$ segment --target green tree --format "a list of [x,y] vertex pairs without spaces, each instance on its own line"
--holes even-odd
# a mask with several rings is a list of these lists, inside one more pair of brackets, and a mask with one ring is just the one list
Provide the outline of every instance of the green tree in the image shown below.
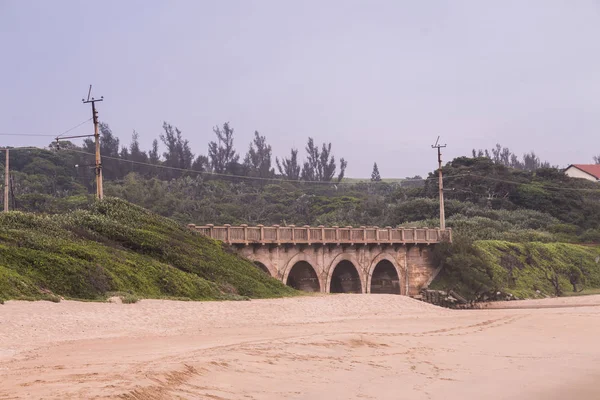
[[[306,147],[307,157],[302,169],[301,176],[302,180],[309,181],[313,181],[330,182],[334,178],[336,170],[336,165],[335,158],[331,153],[331,143],[325,144],[323,142],[321,150],[315,144],[313,139],[309,137],[308,142]],[[338,176],[338,182],[342,180],[344,175],[347,163],[343,158],[340,161],[340,173]]]
[[260,136],[259,132],[255,130],[255,135],[254,140],[250,144],[248,152],[245,157],[244,164],[250,171],[251,174],[257,176],[265,178],[274,176],[274,170],[271,166],[272,149],[270,145],[267,145],[265,136]]
[[280,163],[279,158],[276,158],[276,164],[280,175],[289,180],[297,180],[300,178],[301,168],[298,162],[297,156],[298,150],[292,148],[290,158],[283,158]]
[[139,134],[134,130],[132,134],[131,141],[129,148],[129,158],[132,162],[131,164],[130,171],[147,174],[154,172],[149,170],[147,166],[141,164],[148,163],[148,154],[144,151],[141,150],[139,143]]
[[345,175],[345,171],[347,166],[347,162],[343,157],[341,158],[340,159],[340,172],[338,175],[337,181],[340,182],[341,182]]
[[134,130],[132,134],[131,142],[129,148],[129,153],[133,161],[146,163],[148,160],[148,156],[145,152],[140,149],[139,140],[139,134]]
[[149,152],[148,157],[150,164],[157,165],[160,161],[160,157],[158,147],[158,140],[154,139],[152,144],[152,148]]
[[222,130],[219,126],[214,126],[213,131],[217,137],[217,142],[213,141],[209,143],[209,157],[212,170],[217,173],[225,173],[232,162],[233,163],[237,163],[239,159],[239,155],[237,155],[233,145],[233,139],[234,129],[230,127],[229,123],[227,122],[223,124]]
[[541,168],[557,168],[557,166],[551,166],[549,162],[545,161],[541,161],[539,157],[532,151],[529,153],[525,153],[521,159],[509,149],[498,144],[494,148],[490,150],[472,150],[472,158],[487,158],[491,160],[496,164],[521,170],[534,171]]
[[376,162],[374,164],[371,176],[371,181],[373,182],[377,182],[381,181],[381,178],[380,173]]
[[309,137],[307,145],[305,149],[307,153],[307,161],[305,161],[301,172],[301,176],[302,180],[309,181],[321,181],[323,173],[319,149],[314,143],[313,139]]
[[[163,154],[164,159],[165,157],[164,165],[169,167],[181,169],[191,169],[194,156],[191,151],[188,140],[182,138],[182,132],[176,127],[164,122],[163,127],[164,132],[159,137],[167,149]],[[169,180],[175,177],[181,176],[181,171],[171,170],[164,173]]]
[[208,157],[204,155],[198,155],[198,156],[194,161],[192,165],[192,170],[197,171],[209,171],[210,169],[210,163]]

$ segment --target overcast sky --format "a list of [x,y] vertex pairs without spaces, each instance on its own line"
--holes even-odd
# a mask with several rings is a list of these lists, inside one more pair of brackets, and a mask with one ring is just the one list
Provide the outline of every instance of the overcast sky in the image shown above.
[[[107,122],[124,144],[128,144],[133,130],[139,131],[141,144],[147,149],[160,133],[163,120],[177,126],[189,140],[195,154],[206,153],[214,125],[229,121],[236,131],[235,145],[244,154],[255,130],[266,136],[277,156],[287,155],[292,146],[303,149],[309,135],[319,142],[332,142],[334,154],[348,159],[347,177],[368,177],[376,160],[383,178],[423,175],[436,168],[436,154],[430,147],[439,134],[447,145],[444,160],[470,153],[471,148],[489,148],[499,142],[519,153],[533,150],[554,164],[589,163],[600,150],[600,2],[596,0],[401,1],[297,0],[62,1],[0,0],[0,133],[37,133],[58,134],[91,116],[89,107],[80,103],[92,83],[94,95],[106,97],[99,105],[100,121]],[[50,138],[0,136],[1,146],[46,145]],[[92,132],[90,123],[71,133],[80,134]]]

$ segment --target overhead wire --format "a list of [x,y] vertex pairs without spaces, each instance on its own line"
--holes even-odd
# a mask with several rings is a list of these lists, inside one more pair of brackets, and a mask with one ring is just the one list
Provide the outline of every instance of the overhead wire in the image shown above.
[[0,147],[0,149],[2,149],[3,150],[8,148],[10,151],[19,150],[36,150],[51,151],[48,149],[43,147],[33,146],[25,146],[15,147],[3,146],[5,147]]
[[[219,173],[211,171],[198,171],[190,169],[163,165],[124,159],[117,157],[105,156],[101,156],[101,158],[115,160],[121,162],[171,170],[182,172],[231,178],[239,179],[254,180],[278,182],[289,182],[310,183],[319,184],[340,185],[338,184],[350,185],[358,183],[362,183],[362,181],[355,182],[347,181],[345,182],[305,180],[300,180],[296,181],[283,178],[253,177],[251,176],[238,175]],[[68,151],[88,155],[94,155],[94,153],[73,149],[61,149],[61,151]],[[398,179],[398,181],[421,181],[421,179],[414,179],[411,178],[407,179]],[[425,178],[422,180],[436,179],[438,178]],[[377,182],[370,182],[373,183],[387,183],[382,181]]]
[[92,120],[94,118],[92,117],[91,117],[86,120],[73,127],[68,129],[62,133],[55,137],[59,138],[64,135],[79,127]]
[[[114,160],[120,162],[157,168],[182,172],[238,179],[267,181],[278,182],[290,182],[309,183],[331,185],[351,185],[359,183],[367,183],[366,178],[364,181],[357,178],[348,178],[351,179],[357,179],[357,181],[345,181],[347,182],[304,180],[290,180],[283,178],[276,178],[258,177],[239,175],[219,173],[211,171],[201,171],[158,164],[123,159],[118,157],[104,156],[100,158]],[[62,151],[94,156],[95,153],[88,152],[81,150],[65,148],[59,150]],[[51,151],[51,149],[39,147],[14,147],[9,150],[32,150],[34,149],[46,151]],[[403,182],[430,180],[436,180],[437,177],[417,179],[414,178],[400,179],[394,179],[394,181]],[[374,182],[367,181],[370,183],[377,183],[381,184],[388,183],[384,181]]]
[[[233,179],[276,182],[281,183],[295,183],[327,185],[354,185],[359,183],[380,184],[389,183],[384,181],[371,182],[367,180],[347,181],[338,182],[334,181],[297,180],[290,180],[283,178],[278,178],[258,177],[220,173],[209,171],[199,171],[190,169],[138,161],[122,159],[123,158],[108,156],[102,156],[102,158],[113,160],[120,162],[162,169],[201,175],[214,176]],[[450,175],[445,177],[447,184],[453,178],[469,177],[518,185],[523,185],[527,183],[469,173]],[[576,191],[596,193],[600,193],[600,189],[559,187],[545,184],[539,186],[549,189],[568,191]],[[438,181],[438,176],[435,176],[419,179],[410,178],[404,179],[401,178],[395,179],[393,183],[397,182],[426,181]],[[59,151],[63,151],[93,156],[96,154],[81,150],[64,148]],[[37,149],[39,150],[52,151],[46,148],[34,147],[15,147],[10,150],[18,150]]]
[[55,137],[55,135],[47,134],[26,133],[12,133],[0,132],[0,136],[15,136],[34,137]]
[[0,136],[12,136],[35,137],[50,137],[59,138],[79,127],[92,120],[92,118],[88,118],[88,119],[70,128],[58,135],[54,134],[40,133],[24,133],[4,132],[0,132]]

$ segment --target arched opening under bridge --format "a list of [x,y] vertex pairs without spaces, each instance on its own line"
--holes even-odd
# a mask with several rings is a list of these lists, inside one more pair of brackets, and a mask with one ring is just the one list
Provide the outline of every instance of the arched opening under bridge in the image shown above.
[[371,285],[370,292],[373,294],[401,294],[399,277],[395,267],[389,260],[384,259],[378,262],[371,276]]
[[318,277],[313,267],[307,261],[299,261],[292,267],[288,275],[286,285],[290,286],[298,290],[309,292],[320,292],[320,286]]
[[330,289],[330,293],[362,293],[362,288],[359,274],[353,263],[347,260],[343,260],[336,265],[331,278]]
[[259,269],[268,275],[271,276],[271,275],[267,267],[262,263],[258,261],[254,261],[254,265]]

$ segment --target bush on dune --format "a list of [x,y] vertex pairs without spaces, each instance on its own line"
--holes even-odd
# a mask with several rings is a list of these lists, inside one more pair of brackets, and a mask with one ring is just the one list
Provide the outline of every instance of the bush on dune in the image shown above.
[[[101,202],[95,202],[87,209],[70,213],[49,216],[29,213],[12,212],[0,215],[0,298],[44,298],[45,291],[69,298],[86,299],[103,299],[108,292],[127,292],[146,298],[177,297],[198,300],[228,299],[243,296],[261,298],[292,295],[294,291],[258,270],[252,263],[237,256],[222,244],[192,232],[180,224],[118,199],[108,198]],[[234,290],[223,291],[225,286]]]
[[476,301],[487,300],[497,300],[509,298],[530,298],[562,295],[571,292],[578,292],[588,288],[600,288],[600,247],[576,245],[568,243],[514,242],[494,240],[485,240],[473,241],[467,236],[457,236],[453,244],[445,243],[438,245],[434,251],[434,261],[443,265],[443,269],[431,286],[433,288],[457,291],[470,300]]

